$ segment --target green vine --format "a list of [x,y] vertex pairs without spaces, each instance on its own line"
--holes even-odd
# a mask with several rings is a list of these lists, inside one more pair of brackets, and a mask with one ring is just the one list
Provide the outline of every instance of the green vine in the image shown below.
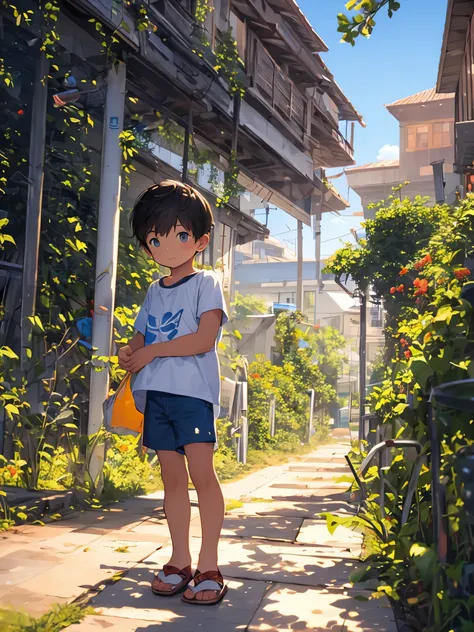
[[239,173],[240,173],[237,163],[237,155],[235,151],[232,150],[228,169],[224,175],[224,181],[221,194],[216,201],[216,205],[219,209],[230,202],[231,198],[237,198],[246,190],[238,182]]
[[214,6],[210,4],[211,0],[197,0],[195,15],[196,20],[203,26],[208,16],[214,10]]
[[245,87],[241,78],[241,74],[243,63],[238,52],[237,43],[232,34],[232,29],[227,30],[229,31],[224,32],[216,45],[215,55],[217,64],[213,67],[215,71],[220,73],[224,77],[228,84],[231,95],[239,95],[242,99],[245,95]]

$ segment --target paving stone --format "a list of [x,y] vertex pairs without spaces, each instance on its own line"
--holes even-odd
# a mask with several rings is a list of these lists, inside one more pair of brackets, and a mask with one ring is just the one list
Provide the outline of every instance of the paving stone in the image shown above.
[[12,586],[22,583],[25,579],[33,578],[58,565],[62,560],[58,557],[47,553],[24,550],[18,550],[0,558],[0,586],[7,587],[3,590],[9,589]]
[[91,605],[107,616],[158,622],[171,622],[180,619],[179,632],[183,632],[188,627],[181,627],[182,623],[203,624],[215,622],[223,625],[224,622],[244,626],[249,624],[268,587],[264,581],[239,580],[234,579],[228,580],[228,593],[219,606],[211,608],[203,606],[191,606],[182,602],[179,597],[170,598],[156,597],[151,591],[150,584],[157,569],[152,566],[142,564],[132,570],[121,580],[113,585],[108,586],[98,595],[92,599]]
[[[50,611],[53,605],[60,603],[66,603],[67,599],[49,596],[41,594],[39,590],[35,592],[21,588],[20,586],[15,586],[14,588],[3,593],[0,590],[0,608],[11,609],[21,612],[27,612],[30,616],[39,617]],[[39,583],[38,588],[42,585]]]
[[340,548],[349,549],[354,552],[354,556],[359,556],[361,552],[363,538],[362,535],[349,529],[342,527],[338,527],[333,535],[329,533],[325,521],[321,520],[304,520],[300,531],[296,540],[297,543],[308,544],[315,544]]
[[[313,586],[345,588],[350,587],[349,576],[354,570],[360,568],[360,564],[350,559],[345,559],[342,555],[338,558],[318,557],[311,547],[289,545],[258,541],[227,540],[220,548],[219,566],[224,576],[235,578],[246,578],[254,580],[281,582]],[[170,559],[171,547],[163,547],[147,559],[143,564],[157,571]],[[198,558],[200,540],[192,538],[191,543],[191,552],[194,560]]]
[[[223,524],[222,536],[226,538],[250,538],[295,541],[302,523],[302,518],[288,518],[282,517],[272,518],[257,516],[248,516],[244,520],[236,518],[226,517]],[[201,526],[199,520],[192,523],[191,530],[192,537],[201,537]]]
[[277,630],[281,632],[321,632],[325,631],[338,632],[397,632],[392,610],[389,605],[388,601],[382,600],[364,602],[356,601],[352,596],[345,592],[321,590],[298,586],[291,587],[278,584],[268,592],[249,627],[247,632],[267,632],[271,630]]
[[198,630],[204,632],[245,632],[247,624],[238,624],[215,617],[214,619],[204,617],[198,621],[187,612],[186,615],[177,616],[171,611],[160,610],[162,617],[159,623],[151,621],[133,620],[126,618],[93,615],[86,617],[83,622],[69,627],[67,632],[107,632],[111,630],[115,632],[194,632]]
[[311,518],[316,518],[322,513],[327,512],[336,513],[351,514],[355,512],[350,505],[343,501],[327,501],[321,500],[320,502],[288,501],[261,502],[255,503],[245,503],[243,507],[234,509],[229,512],[229,516],[250,516],[254,515],[261,516]]

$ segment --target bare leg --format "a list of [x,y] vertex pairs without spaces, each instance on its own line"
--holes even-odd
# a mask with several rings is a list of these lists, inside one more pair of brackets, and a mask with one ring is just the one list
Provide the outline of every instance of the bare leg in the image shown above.
[[[218,547],[225,511],[225,506],[222,491],[215,471],[213,462],[214,444],[210,443],[197,443],[185,446],[185,450],[188,461],[189,472],[198,496],[202,533],[202,541],[198,564],[197,568],[202,572],[218,569]],[[196,595],[196,599],[210,600],[216,598],[216,591],[203,591]],[[188,598],[193,598],[193,593],[188,589],[184,595]]]
[[[186,568],[191,562],[191,557],[189,545],[190,503],[188,489],[188,475],[184,456],[177,452],[161,450],[157,452],[159,458],[165,494],[164,499],[164,509],[172,541],[172,555],[169,564],[180,569]],[[160,582],[155,586],[159,590],[165,591],[174,589],[172,585]]]

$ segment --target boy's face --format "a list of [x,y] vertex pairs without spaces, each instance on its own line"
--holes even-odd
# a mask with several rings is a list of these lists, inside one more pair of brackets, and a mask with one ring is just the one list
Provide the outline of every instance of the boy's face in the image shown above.
[[194,258],[196,252],[202,252],[207,246],[209,242],[209,235],[202,236],[199,240],[195,240],[193,234],[182,226],[179,222],[172,228],[168,235],[159,235],[152,231],[147,235],[147,250],[154,260],[160,265],[173,269],[177,268],[188,262]]

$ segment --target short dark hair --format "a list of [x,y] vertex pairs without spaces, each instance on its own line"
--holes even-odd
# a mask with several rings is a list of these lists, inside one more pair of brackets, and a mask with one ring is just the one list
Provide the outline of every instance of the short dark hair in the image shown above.
[[166,180],[157,185],[151,186],[142,193],[135,204],[131,214],[131,223],[133,234],[142,246],[147,247],[147,236],[151,232],[161,235],[168,235],[179,221],[184,228],[192,233],[196,241],[203,236],[209,234],[214,223],[212,211],[210,205],[201,193],[194,188],[178,181]]

